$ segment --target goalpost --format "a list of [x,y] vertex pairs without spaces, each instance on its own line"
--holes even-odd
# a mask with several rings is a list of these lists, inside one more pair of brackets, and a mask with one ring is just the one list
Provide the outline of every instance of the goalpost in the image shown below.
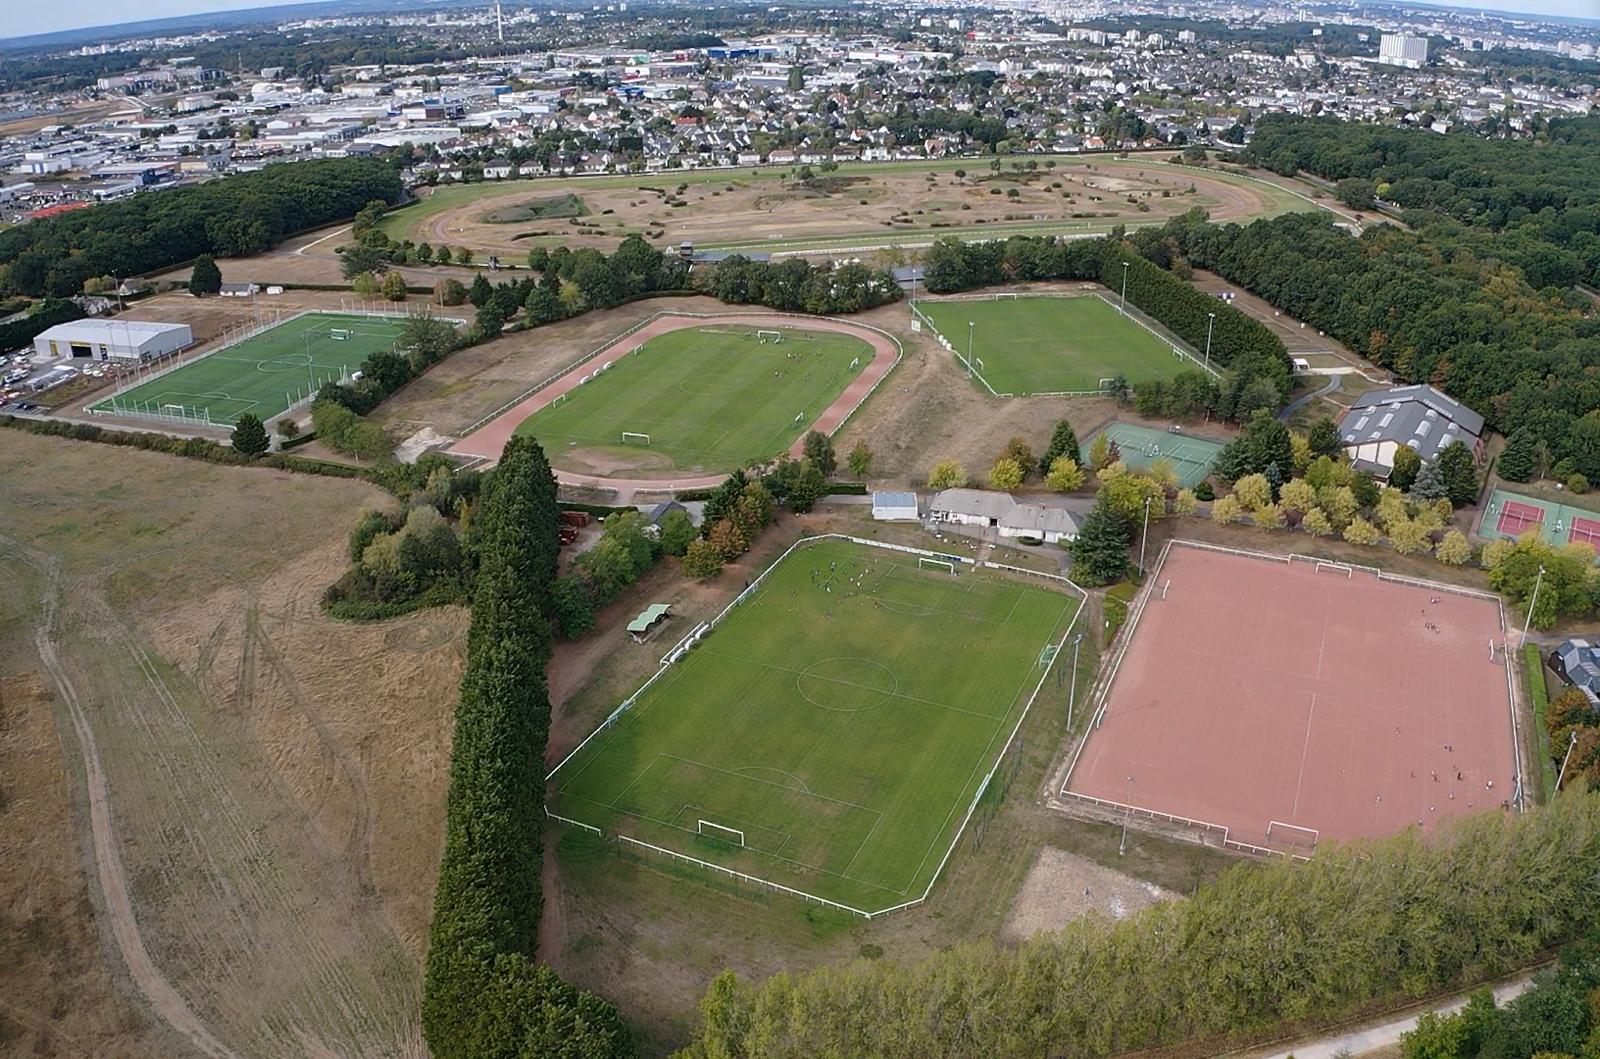
[[1319,830],[1274,820],[1270,820],[1266,832],[1267,837],[1288,844],[1315,847],[1319,839]]
[[331,328],[329,331],[329,339],[336,341],[343,341],[348,340],[351,336],[352,332],[348,329]]
[[992,300],[1017,300],[1018,294],[1014,292],[1002,292],[992,295]]
[[720,825],[703,819],[698,819],[696,831],[698,835],[706,836],[729,842],[741,847],[746,845],[744,831]]
[[783,342],[783,335],[781,331],[775,330],[757,330],[755,333],[758,343],[764,344],[770,339],[774,344]]
[[651,442],[651,435],[647,433],[623,431],[621,435],[621,440],[623,444],[627,444],[631,441],[635,443],[641,443],[646,446],[649,446]]
[[922,556],[918,556],[918,569],[929,568],[939,569],[956,576],[956,567],[955,562]]

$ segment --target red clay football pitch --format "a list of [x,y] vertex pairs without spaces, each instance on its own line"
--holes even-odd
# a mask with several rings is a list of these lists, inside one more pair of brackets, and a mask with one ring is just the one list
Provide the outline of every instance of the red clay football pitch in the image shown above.
[[1098,716],[1068,775],[1063,792],[1135,816],[1166,817],[1201,826],[1207,840],[1304,854],[1321,841],[1380,836],[1471,812],[1509,808],[1518,784],[1513,707],[1502,614],[1497,598],[1329,563],[1223,551],[1173,541],[1151,578]]

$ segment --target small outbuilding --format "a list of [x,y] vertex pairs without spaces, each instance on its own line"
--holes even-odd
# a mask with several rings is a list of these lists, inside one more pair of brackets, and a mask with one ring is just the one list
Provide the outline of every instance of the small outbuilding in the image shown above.
[[916,521],[920,518],[918,497],[914,492],[874,491],[872,495],[872,516],[875,520],[886,521]]
[[628,625],[627,630],[631,638],[636,642],[643,643],[652,637],[669,616],[670,604],[653,603],[644,610]]

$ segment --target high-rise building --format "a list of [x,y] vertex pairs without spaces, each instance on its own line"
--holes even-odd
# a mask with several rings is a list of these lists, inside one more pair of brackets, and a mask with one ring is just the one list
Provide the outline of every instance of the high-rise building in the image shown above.
[[1416,37],[1405,34],[1392,34],[1384,33],[1381,38],[1378,60],[1381,64],[1413,68],[1419,68],[1427,62],[1428,42],[1426,37]]

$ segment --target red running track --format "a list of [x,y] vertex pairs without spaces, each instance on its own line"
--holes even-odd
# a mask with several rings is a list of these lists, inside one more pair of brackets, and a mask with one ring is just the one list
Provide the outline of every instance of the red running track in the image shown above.
[[[857,324],[825,317],[812,318],[753,313],[700,316],[666,314],[651,320],[638,330],[617,339],[592,358],[583,362],[451,446],[449,452],[496,462],[519,425],[559,397],[576,389],[587,376],[627,355],[635,347],[668,332],[692,327],[733,326],[777,329],[782,328],[843,333],[861,339],[872,348],[873,358],[809,427],[830,436],[895,364],[901,352],[896,342],[886,334]],[[682,478],[623,479],[555,472],[561,482],[624,489],[687,489],[708,487],[720,483],[727,474]],[[797,439],[789,452],[796,457],[802,454],[803,436]]]
[[[1230,839],[1282,849],[1290,835],[1308,845],[1305,834],[1276,828],[1273,842],[1265,841],[1269,820],[1317,830],[1321,841],[1381,836],[1420,824],[1428,830],[1447,817],[1501,807],[1514,793],[1515,761],[1505,665],[1489,659],[1489,641],[1503,641],[1499,608],[1492,600],[1376,579],[1376,575],[1225,554],[1173,544],[1111,688],[1103,727],[1091,733],[1066,787],[1069,792],[1229,827]],[[1165,601],[1158,587],[1171,580]]]

